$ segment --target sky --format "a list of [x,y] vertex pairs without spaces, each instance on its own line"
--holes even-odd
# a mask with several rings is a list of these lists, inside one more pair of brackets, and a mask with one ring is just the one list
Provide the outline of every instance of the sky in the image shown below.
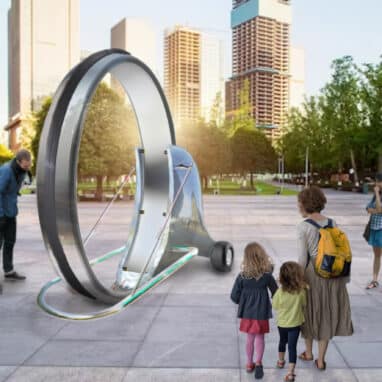
[[[359,65],[368,62],[375,63],[381,60],[382,50],[381,40],[382,34],[382,24],[380,20],[382,13],[382,0],[292,0],[293,21],[291,31],[291,45],[305,49],[305,86],[308,95],[316,95],[330,78],[330,65],[333,59],[346,55],[351,55]],[[227,77],[230,73],[231,49],[230,14],[232,4],[231,0],[116,0],[81,0],[80,29],[81,49],[95,51],[110,47],[110,28],[125,17],[135,17],[147,19],[157,31],[158,43],[158,54],[162,61],[163,47],[163,32],[165,28],[179,24],[200,28],[218,34],[226,43]],[[0,0],[0,126],[7,124],[7,81],[7,14],[11,0]]]

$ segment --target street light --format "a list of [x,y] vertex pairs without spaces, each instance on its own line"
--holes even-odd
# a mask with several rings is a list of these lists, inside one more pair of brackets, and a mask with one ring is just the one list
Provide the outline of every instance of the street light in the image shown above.
[[[282,156],[278,158],[278,172],[280,188],[280,194],[283,190],[284,186],[284,156]],[[281,173],[281,177],[280,179],[280,175]]]
[[308,178],[309,174],[308,176],[309,166],[309,149],[307,146],[306,150],[305,167],[305,188],[309,187],[308,186]]

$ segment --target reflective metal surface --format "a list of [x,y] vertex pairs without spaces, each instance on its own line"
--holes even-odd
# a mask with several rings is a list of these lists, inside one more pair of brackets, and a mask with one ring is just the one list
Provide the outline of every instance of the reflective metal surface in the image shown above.
[[[184,150],[176,146],[173,125],[166,99],[158,82],[148,67],[136,58],[123,51],[112,49],[94,54],[74,68],[63,80],[55,95],[42,131],[37,167],[37,185],[38,207],[41,229],[46,247],[60,275],[74,290],[83,295],[112,305],[121,303],[128,296],[134,295],[145,285],[181,259],[185,255],[177,247],[193,247],[203,256],[209,257],[215,243],[208,234],[203,223],[203,209],[199,175],[192,157]],[[106,73],[110,73],[120,82],[130,99],[137,119],[141,140],[141,148],[136,150],[136,168],[137,182],[134,217],[129,230],[126,234],[126,245],[121,249],[122,257],[116,275],[116,283],[112,286],[103,285],[93,271],[86,254],[79,226],[76,195],[78,154],[87,108],[97,86]],[[40,306],[46,304],[44,299],[40,299]]]
[[[49,289],[60,282],[62,278],[58,277],[48,282],[41,290],[38,296],[37,301],[38,304],[45,312],[58,318],[73,320],[89,320],[103,318],[120,312],[131,304],[136,301],[151,289],[158,285],[180,269],[195,256],[196,256],[198,252],[196,248],[179,248],[178,250],[182,255],[177,261],[147,282],[139,288],[137,290],[110,307],[89,313],[73,313],[61,310],[49,304],[46,300],[46,295]],[[119,249],[97,259],[90,263],[94,264],[101,263],[113,256],[118,254],[123,249]]]

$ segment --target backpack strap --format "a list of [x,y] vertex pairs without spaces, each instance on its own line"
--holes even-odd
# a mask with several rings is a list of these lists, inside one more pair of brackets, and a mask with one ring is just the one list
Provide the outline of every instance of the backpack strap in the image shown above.
[[307,251],[307,262],[306,263],[305,270],[308,268],[311,257],[309,251]]
[[324,226],[319,225],[315,220],[311,219],[307,219],[304,221],[310,224],[319,229],[326,228],[333,228],[334,226],[333,221],[332,219],[328,219],[328,224]]
[[[310,224],[319,229],[322,228],[319,224],[312,219],[305,219],[305,223],[306,222]],[[308,249],[307,254],[307,262],[305,267],[305,271],[306,270],[309,264],[311,257]]]
[[[306,222],[312,225],[316,228],[320,230],[320,229],[325,228],[333,228],[333,221],[332,219],[328,219],[328,224],[324,227],[323,227],[316,222],[315,220],[311,219],[305,219],[305,223]],[[307,263],[305,269],[306,270],[309,264],[311,257],[309,252],[308,250],[307,257]]]
[[312,219],[307,219],[304,221],[310,224],[319,229],[324,228],[317,223],[317,222]]

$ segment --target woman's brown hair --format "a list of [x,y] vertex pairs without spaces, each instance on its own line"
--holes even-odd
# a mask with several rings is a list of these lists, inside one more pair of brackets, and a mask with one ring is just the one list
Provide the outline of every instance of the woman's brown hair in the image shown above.
[[308,286],[305,281],[303,268],[296,262],[289,261],[281,265],[280,271],[280,275],[279,280],[283,291],[291,293],[298,293],[302,290]]
[[321,212],[325,207],[327,200],[324,194],[320,188],[316,186],[312,186],[312,187],[305,189],[298,194],[298,200],[301,204],[307,213]]
[[244,278],[257,278],[261,276],[266,272],[270,272],[271,268],[271,264],[270,260],[263,247],[259,243],[253,242],[247,245],[244,251],[244,256],[243,261],[241,266],[242,274]]

